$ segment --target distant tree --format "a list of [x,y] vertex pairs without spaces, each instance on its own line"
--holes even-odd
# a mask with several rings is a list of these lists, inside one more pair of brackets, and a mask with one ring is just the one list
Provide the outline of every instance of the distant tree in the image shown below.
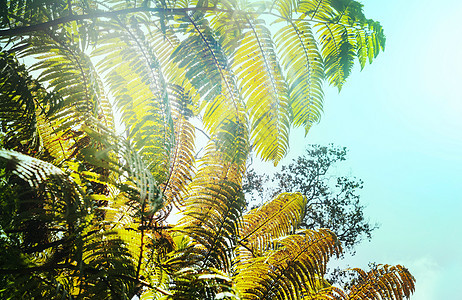
[[362,180],[346,176],[340,176],[330,171],[334,165],[346,159],[347,151],[346,147],[339,147],[329,144],[328,146],[314,145],[308,146],[305,155],[293,160],[289,165],[284,165],[281,170],[272,176],[257,174],[254,169],[249,169],[243,184],[244,191],[248,196],[251,205],[258,199],[264,202],[283,192],[299,192],[307,198],[306,212],[300,227],[308,229],[327,228],[335,232],[345,249],[354,254],[354,247],[365,238],[370,239],[372,231],[377,228],[376,224],[370,224],[364,215],[364,207],[360,202],[359,190],[363,188]]

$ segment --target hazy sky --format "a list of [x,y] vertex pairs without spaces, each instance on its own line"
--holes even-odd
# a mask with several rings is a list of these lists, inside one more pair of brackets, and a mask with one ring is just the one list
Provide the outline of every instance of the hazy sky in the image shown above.
[[460,90],[462,83],[462,3],[457,0],[440,1],[418,0],[390,0],[386,1],[363,1],[366,17],[382,22],[387,38],[386,49],[372,65],[367,65],[363,71],[355,70],[340,94],[333,88],[326,89],[324,114],[321,123],[312,128],[305,140],[303,130],[293,131],[289,156],[283,163],[303,153],[302,139],[305,143],[336,144],[350,149],[348,161],[343,164],[347,171],[365,181],[361,199],[367,206],[366,212],[372,222],[379,222],[382,226],[375,231],[371,242],[365,242],[357,248],[357,254],[346,261],[353,267],[367,268],[368,262],[406,265],[416,278],[416,293],[410,298],[414,300],[447,299],[461,299],[462,285],[459,281],[462,275],[462,97]]

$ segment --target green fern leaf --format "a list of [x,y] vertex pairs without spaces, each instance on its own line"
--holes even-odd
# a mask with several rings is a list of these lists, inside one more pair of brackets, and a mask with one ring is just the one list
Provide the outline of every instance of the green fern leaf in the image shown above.
[[290,127],[290,107],[288,89],[277,60],[273,42],[269,30],[257,21],[254,24],[250,22],[251,30],[247,31],[234,56],[233,69],[238,77],[240,88],[248,106],[251,125],[251,136],[255,149],[264,160],[272,160],[276,164],[285,155],[288,145],[288,138]]
[[277,32],[275,36],[275,40],[281,57],[281,61],[287,73],[287,78],[289,86],[291,107],[293,117],[293,124],[296,126],[304,125],[307,133],[311,125],[319,121],[321,115],[323,100],[322,81],[324,78],[323,64],[321,56],[317,48],[317,43],[308,22],[300,21],[295,21],[290,23]]

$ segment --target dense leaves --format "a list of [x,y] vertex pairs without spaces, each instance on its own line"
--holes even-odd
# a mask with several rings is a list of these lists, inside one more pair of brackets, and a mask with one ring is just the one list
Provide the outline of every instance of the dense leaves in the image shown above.
[[[334,230],[299,230],[309,198],[297,193],[280,194],[257,210],[246,211],[242,182],[250,153],[255,150],[261,159],[278,163],[287,153],[291,126],[304,126],[306,130],[319,120],[323,101],[322,84],[324,80],[340,88],[348,76],[356,57],[363,67],[367,58],[370,62],[383,48],[385,40],[380,25],[365,18],[357,1],[281,1],[253,3],[230,0],[221,1],[33,0],[0,2],[0,160],[0,299],[131,299],[136,296],[146,299],[305,299],[319,295],[327,297],[343,293],[323,280],[329,258],[342,252]],[[365,277],[353,293],[380,293],[370,289],[393,278],[401,282],[386,289],[397,299],[414,291],[414,278],[402,267],[388,267],[387,275]],[[196,139],[196,132],[205,133],[206,141]],[[180,217],[174,218],[173,207],[177,207]],[[195,144],[206,145],[198,151]]]

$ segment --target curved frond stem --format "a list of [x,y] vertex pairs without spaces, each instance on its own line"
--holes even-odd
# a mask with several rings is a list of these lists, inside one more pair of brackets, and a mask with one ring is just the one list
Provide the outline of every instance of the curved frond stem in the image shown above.
[[[89,20],[99,18],[114,18],[120,15],[124,15],[134,13],[146,12],[167,14],[174,15],[184,15],[188,12],[193,11],[220,12],[232,14],[253,15],[251,16],[266,15],[271,15],[280,19],[296,21],[301,20],[308,21],[305,19],[293,19],[271,12],[253,12],[238,10],[222,9],[214,7],[197,7],[175,8],[164,8],[158,7],[154,8],[148,7],[136,7],[111,11],[96,11],[85,14],[73,14],[42,23],[0,30],[0,37],[27,35],[37,31],[44,31],[50,29],[51,27],[68,23],[75,21]],[[314,19],[315,15],[314,13],[309,21],[311,22],[325,24],[330,22]],[[319,3],[320,3],[324,0],[320,0]]]
[[[138,7],[123,9],[112,11],[96,11],[85,14],[73,14],[42,23],[19,27],[0,30],[0,37],[7,36],[17,36],[26,35],[34,32],[47,30],[51,27],[75,21],[94,19],[99,18],[113,18],[119,15],[127,15],[127,14],[143,12],[160,13],[175,15],[183,15],[187,12],[192,11],[211,11],[231,13],[235,11],[210,7],[199,7],[177,8],[161,8],[159,7],[153,8],[142,6],[144,7]],[[249,13],[243,11],[241,13]]]

